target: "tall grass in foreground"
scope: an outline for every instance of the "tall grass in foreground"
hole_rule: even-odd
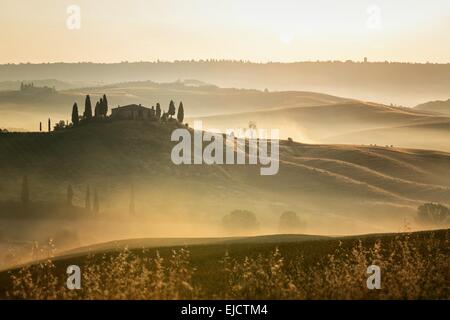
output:
[[[107,254],[100,256],[90,256],[83,263],[82,290],[72,292],[66,288],[66,274],[57,271],[54,263],[50,260],[12,272],[10,277],[11,287],[7,294],[7,298],[30,299],[290,299],[450,299],[450,264],[448,231],[441,240],[431,236],[420,239],[412,239],[408,235],[386,240],[379,240],[367,246],[361,240],[352,246],[338,245],[337,249],[315,261],[306,263],[304,257],[296,255],[286,260],[280,250],[267,251],[256,256],[236,256],[226,253],[220,261],[215,261],[216,268],[212,268],[207,271],[216,274],[214,279],[220,280],[207,282],[203,277],[195,278],[196,269],[191,262],[190,252],[185,249],[173,251],[171,256],[163,258],[157,253],[131,251],[125,250],[118,254]],[[366,288],[367,267],[373,264],[380,266],[382,271],[381,281],[382,289],[370,291]]]

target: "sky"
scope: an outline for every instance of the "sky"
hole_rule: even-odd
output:
[[[405,0],[307,0],[97,0],[0,0],[0,63],[78,62],[82,61],[103,62],[174,60],[224,59],[247,60],[258,62],[277,61],[282,62],[316,60],[361,60],[366,56],[371,61],[393,61],[450,63],[450,0],[419,1]]]

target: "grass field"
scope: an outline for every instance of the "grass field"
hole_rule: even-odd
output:
[[[202,244],[136,248],[137,243],[145,244],[145,240],[131,240],[132,249],[126,249],[126,241],[119,246],[105,245],[57,258],[49,258],[35,264],[0,273],[0,297],[4,299],[148,299],[450,299],[450,262],[449,229],[416,233],[389,234],[317,239],[299,236],[273,236],[239,239],[207,240]],[[66,267],[74,264],[80,266],[82,271],[82,290],[70,292],[66,287]],[[381,290],[368,290],[366,286],[367,267],[374,264],[381,268]]]

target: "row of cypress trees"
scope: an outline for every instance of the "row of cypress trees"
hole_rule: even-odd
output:
[[[106,118],[109,109],[108,105],[108,101],[105,93],[100,100],[96,102],[95,108],[93,114],[91,100],[89,95],[86,96],[85,103],[85,107],[84,112],[82,117],[80,119],[79,113],[78,106],[76,102],[74,103],[72,111],[72,122],[75,127],[82,121],[89,121],[94,118]]]
[[[95,118],[106,118],[109,109],[108,105],[108,101],[105,93],[102,98],[95,105],[94,113],[93,115],[91,100],[89,95],[86,96],[85,103],[85,107],[84,112],[82,117],[79,116],[78,104],[75,102],[72,109],[72,124],[76,126],[82,121],[89,121]],[[154,115],[156,120],[166,122],[169,118],[171,119],[177,114],[177,118],[178,122],[183,123],[184,119],[184,107],[181,101],[177,113],[175,105],[173,100],[170,100],[168,112],[164,112],[162,113],[160,104],[158,102],[156,105],[156,109]]]
[[[98,193],[96,189],[94,192],[93,198],[91,201],[91,191],[90,186],[87,186],[85,198],[85,211],[91,211],[95,213],[99,213],[100,209],[100,203]],[[22,204],[27,205],[30,203],[30,193],[29,188],[28,179],[27,175],[23,175],[20,198]],[[69,183],[67,190],[67,205],[73,206],[73,202],[74,192],[72,187]]]
[[[91,187],[88,185],[86,189],[84,205],[85,212],[92,212],[96,214],[100,213],[100,204],[99,193],[95,188],[92,196]],[[31,203],[30,196],[30,192],[28,180],[28,175],[23,175],[20,196],[20,201],[26,208]],[[72,207],[74,206],[73,201],[74,196],[74,192],[73,188],[71,184],[69,184],[67,189],[66,198],[66,202],[67,206]],[[134,186],[135,185],[131,184],[130,200],[129,207],[129,212],[131,215],[135,215],[135,197]]]
[[[177,118],[178,122],[183,123],[184,119],[184,109],[183,102],[180,102],[178,109],[178,113],[176,110],[175,104],[173,100],[171,100],[169,104],[169,108],[167,114],[165,111],[163,114],[161,118],[162,121],[166,121],[170,118],[171,120],[177,113]]]

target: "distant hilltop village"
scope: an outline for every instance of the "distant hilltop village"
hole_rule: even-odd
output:
[[[167,112],[162,110],[159,102],[150,108],[145,107],[140,104],[134,104],[113,108],[110,115],[108,115],[109,108],[107,96],[105,95],[96,102],[93,109],[90,96],[88,94],[85,99],[84,107],[84,111],[82,115],[80,115],[78,104],[75,102],[72,108],[71,123],[62,120],[56,123],[53,128],[55,131],[79,126],[90,122],[103,121],[126,120],[137,120],[156,121],[164,123],[177,121],[182,124],[184,120],[184,107],[182,102],[179,103],[178,109],[177,109],[173,100],[170,101]],[[52,125],[50,117],[48,120],[47,128],[48,132],[52,131]],[[43,132],[42,121],[39,125],[39,131]]]
[[[28,84],[23,82],[21,82],[20,91],[23,93],[56,93],[56,91],[55,87],[46,87],[48,86],[40,87],[35,86],[33,82],[32,82]]]

